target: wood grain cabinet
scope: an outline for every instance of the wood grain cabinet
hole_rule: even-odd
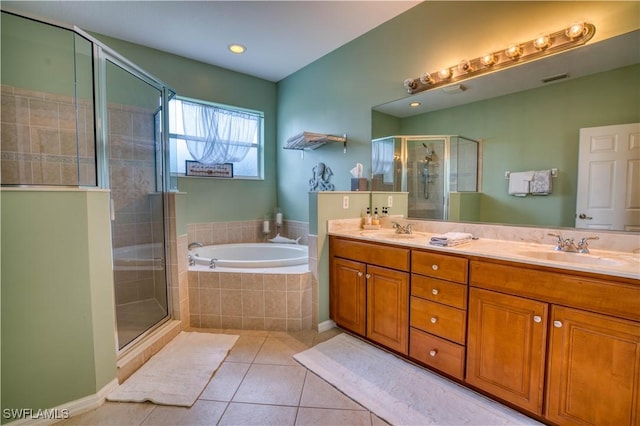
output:
[[[412,266],[410,312],[410,339],[409,356],[414,360],[461,380],[464,378],[464,371],[467,313],[467,279],[468,259],[424,251],[414,250],[412,254]]]
[[[555,425],[639,425],[640,417],[640,290],[637,280],[623,279],[606,279],[589,274],[575,275],[561,271],[546,270],[480,261],[472,261],[470,279],[466,382],[528,411],[542,416]]]
[[[330,237],[331,272],[330,287],[330,317],[338,325],[395,351],[407,355],[408,351],[409,250],[397,247],[359,242],[346,239]]]

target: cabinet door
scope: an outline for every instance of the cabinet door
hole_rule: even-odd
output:
[[[366,283],[365,278],[366,266],[362,263],[339,258],[333,258],[331,268],[330,293],[330,316],[336,324],[344,328],[360,335],[364,336],[366,323],[365,317],[366,301]]]
[[[466,381],[471,384],[492,394],[536,414],[542,414],[543,391],[548,304],[476,288],[470,288]]]
[[[562,307],[554,306],[552,312],[552,324],[550,336],[547,403],[545,417],[557,424],[624,425],[638,425],[640,421],[640,324]]]
[[[367,337],[391,349],[406,355],[408,351],[408,311],[409,289],[409,273],[368,265],[367,270]]]

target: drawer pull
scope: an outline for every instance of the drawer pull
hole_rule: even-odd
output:
[[[432,289],[431,292],[433,295],[437,295],[439,294],[439,290],[437,289]]]
[[[435,357],[437,354],[437,350],[433,349],[429,351],[429,355],[432,357]]]
[[[439,266],[435,264],[433,264],[432,267],[433,270],[436,271],[439,269]]]
[[[539,323],[543,320],[542,319],[541,317],[536,315],[536,316],[533,317],[533,321],[537,323]]]
[[[556,321],[553,322],[554,327],[559,328],[561,328],[563,325],[561,321],[556,320]]]
[[[358,277],[362,277],[363,275],[363,273],[362,272],[358,272],[357,275]]]
[[[368,279],[372,276],[371,275],[367,273],[366,275],[366,279]]]
[[[430,320],[430,322],[434,324],[437,323],[438,320],[437,317],[431,317]]]

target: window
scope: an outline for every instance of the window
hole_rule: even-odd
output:
[[[187,160],[200,162],[206,164],[233,163],[233,177],[243,179],[262,179],[263,113],[183,98],[176,97],[169,102],[169,124],[171,173],[184,175]]]

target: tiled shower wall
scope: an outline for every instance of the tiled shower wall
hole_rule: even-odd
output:
[[[82,99],[77,102],[73,97],[1,85],[1,133],[0,144],[1,170],[0,180],[2,184],[96,186],[93,104],[91,100]]]
[[[110,183],[114,213],[112,224],[112,236],[114,248],[142,245],[162,242],[164,233],[163,220],[162,193],[157,191],[155,156],[154,111],[125,105],[109,104],[107,109],[109,124]],[[116,305],[154,298],[162,305],[166,305],[166,294],[164,286],[164,268],[157,267],[115,272]]]

